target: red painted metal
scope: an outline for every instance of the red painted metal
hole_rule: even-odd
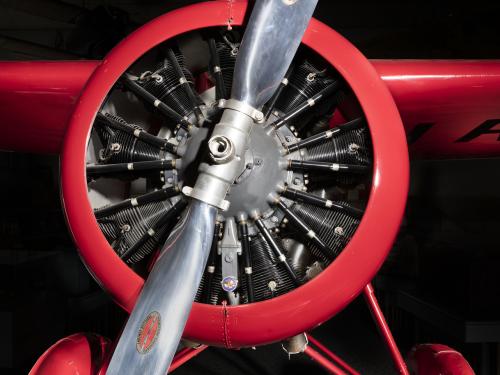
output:
[[[500,119],[500,108],[497,104],[500,100],[500,61],[478,60],[474,61],[454,60],[370,60],[391,92],[400,112],[406,132],[411,133],[418,124],[434,124],[431,128],[410,147],[410,156],[421,158],[491,157],[500,155],[500,145],[497,134],[485,134],[469,142],[455,141],[488,119]],[[0,149],[44,153],[60,153],[63,138],[78,97],[88,79],[98,65],[98,61],[65,61],[59,62],[0,62],[0,112],[2,135],[0,139]],[[492,129],[500,130],[500,124]]]
[[[315,361],[325,369],[332,374],[337,375],[347,375],[347,373],[333,363],[322,355],[320,353],[309,346],[307,346],[304,351],[304,354],[308,355],[309,357]]]
[[[29,373],[29,375],[93,375],[97,374],[107,357],[111,344],[109,340],[101,336],[90,334],[78,333],[62,339],[57,342],[46,351],[37,361]]]
[[[447,346],[438,344],[424,344],[422,345],[418,345],[412,349],[409,356],[409,360],[413,371],[418,375],[439,375],[443,374],[448,375],[474,375],[475,373],[467,361],[462,355],[462,354]]]
[[[401,374],[408,375],[410,374],[394,339],[375,295],[373,287],[371,284],[367,284],[363,292],[364,297],[374,320],[390,353],[392,359],[397,370]]]
[[[358,374],[360,373],[355,370],[341,358],[337,355],[332,352],[325,346],[320,342],[309,334],[307,334],[307,339],[308,337],[309,342],[313,344],[319,349],[335,363],[336,363],[342,367],[348,374],[355,375],[360,375]]]
[[[276,341],[308,330],[333,316],[347,305],[371,279],[384,261],[399,227],[405,204],[408,184],[408,156],[402,124],[391,96],[372,65],[346,40],[330,28],[316,20],[312,20],[302,41],[330,62],[348,82],[359,100],[368,120],[375,153],[373,170],[374,176],[366,212],[355,235],[340,256],[322,273],[312,281],[285,295],[263,302],[237,306],[216,306],[194,303],[184,334],[186,338],[207,344],[230,347],[254,346]],[[159,17],[139,29],[114,48],[90,78],[77,106],[66,134],[62,158],[62,179],[63,201],[70,229],[85,261],[95,276],[120,305],[130,312],[144,281],[122,262],[109,245],[98,227],[88,199],[85,172],[85,155],[88,136],[96,112],[114,83],[129,66],[146,51],[165,40],[189,30],[226,24],[227,18],[227,2],[206,2],[179,9]],[[233,24],[238,25],[243,22],[247,3],[239,2],[232,5]]]
[[[182,365],[202,352],[208,348],[208,346],[204,345],[199,346],[201,347],[195,348],[185,348],[178,352],[175,356],[168,370],[168,374],[172,372]]]
[[[500,124],[491,129],[499,132],[495,134],[485,134],[467,142],[457,142],[457,140],[488,119],[500,119],[500,61],[464,61],[434,60],[426,61],[384,60],[380,61],[374,60],[372,62],[394,97],[404,123],[407,133],[411,133],[417,124],[428,123],[435,124],[410,147],[410,154],[414,157],[428,158],[485,157],[500,156]]]
[[[68,61],[64,62],[0,62],[0,114],[1,124],[0,149],[5,150],[46,153],[59,153],[61,149],[65,131],[77,100],[86,82],[99,62],[95,61]]]

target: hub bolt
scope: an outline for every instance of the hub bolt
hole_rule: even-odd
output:
[[[264,119],[264,116],[262,112],[256,111],[258,112],[255,112],[254,116],[256,121],[260,122],[261,121]]]
[[[224,136],[220,135],[216,135],[211,138],[208,143],[211,158],[213,159],[216,164],[224,163],[232,159],[234,155],[234,149],[233,144],[230,139]]]

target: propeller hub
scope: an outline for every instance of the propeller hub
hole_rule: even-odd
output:
[[[251,133],[249,140],[249,146],[245,154],[245,166],[241,173],[235,180],[226,198],[230,203],[229,209],[222,214],[227,217],[235,217],[240,213],[246,213],[257,210],[263,213],[267,213],[272,209],[267,200],[268,195],[275,192],[278,185],[298,183],[302,183],[302,175],[295,174],[283,168],[280,163],[282,146],[281,139],[294,137],[292,133],[287,129],[281,129],[277,132],[267,132],[262,125],[255,125]]]
[[[236,217],[256,210],[262,213],[271,227],[277,225],[278,220],[271,220],[276,210],[276,206],[269,203],[268,196],[277,192],[280,186],[289,186],[300,190],[304,189],[304,173],[284,169],[283,157],[285,149],[284,145],[296,143],[298,139],[288,127],[284,127],[271,131],[263,124],[255,124],[249,135],[247,147],[239,164],[239,170],[225,199],[229,202],[229,208],[221,213],[225,218]],[[177,176],[179,181],[188,186],[192,184],[198,177],[198,160],[203,144],[207,144],[209,157],[213,160],[215,164],[221,165],[235,159],[233,142],[228,138],[222,135],[215,135],[209,138],[209,128],[200,128],[181,142],[179,148],[184,150]],[[299,151],[286,154],[286,158],[300,158]],[[266,123],[270,123],[276,119],[272,114]]]

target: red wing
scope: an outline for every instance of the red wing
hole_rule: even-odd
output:
[[[60,153],[65,130],[78,98],[85,84],[99,62],[95,61],[64,61],[62,62],[0,62],[0,126],[1,130],[0,143],[0,149],[6,150],[45,153]]]
[[[482,157],[500,156],[500,61],[428,60],[374,60],[372,62],[393,95],[401,115],[408,136],[409,150],[412,157],[431,158]]]
[[[388,86],[398,106],[408,137],[411,156],[423,158],[470,157],[491,157],[500,155],[500,61],[424,60],[372,60],[374,66]],[[72,61],[68,62],[0,62],[0,113],[2,132],[0,139],[0,148],[7,150],[48,153],[59,153],[67,124],[81,90],[99,62],[95,61]]]

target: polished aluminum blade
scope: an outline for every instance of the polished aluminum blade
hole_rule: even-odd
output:
[[[110,375],[137,374],[165,375],[177,348],[189,314],[210,250],[213,234],[217,209],[201,201],[193,200],[188,207],[186,214],[167,240],[160,256],[146,281],[136,305],[127,322],[114,353],[106,374]]]
[[[269,100],[283,79],[300,44],[303,35],[312,16],[318,0],[257,0],[245,31],[235,68],[231,98],[244,102],[255,108],[259,108]]]

